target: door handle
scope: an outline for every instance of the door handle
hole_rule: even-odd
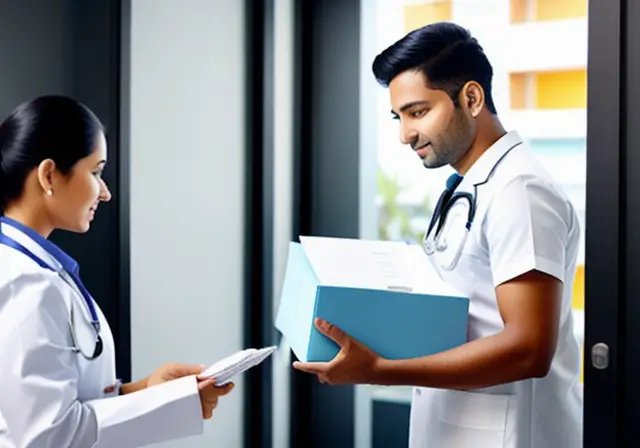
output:
[[[591,352],[591,359],[593,367],[599,370],[603,370],[607,368],[609,364],[609,348],[607,344],[601,342],[593,345]]]

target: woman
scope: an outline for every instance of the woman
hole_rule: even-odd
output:
[[[107,150],[103,126],[91,111],[72,99],[61,96],[47,96],[19,106],[0,126],[0,446],[25,448],[108,447],[133,447],[196,434],[202,430],[203,420],[210,418],[220,396],[227,394],[233,386],[213,387],[214,380],[197,378],[203,367],[171,363],[161,367],[145,379],[120,386],[115,376],[114,342],[108,323],[80,280],[76,262],[46,238],[57,228],[80,233],[88,231],[100,203],[110,201],[111,195],[101,176],[107,159]]]

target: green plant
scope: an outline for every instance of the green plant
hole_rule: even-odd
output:
[[[411,219],[407,209],[403,208],[397,200],[404,189],[397,175],[389,176],[381,169],[379,169],[377,175],[378,192],[381,199],[379,214],[379,238],[383,240],[390,240],[389,228],[396,222],[400,224],[401,239],[420,241],[424,231],[414,232],[411,227]],[[426,216],[430,216],[432,207],[429,195],[425,194],[424,198],[420,206]]]

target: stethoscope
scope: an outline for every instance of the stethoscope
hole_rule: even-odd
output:
[[[456,189],[462,181],[463,177],[456,173],[452,174],[447,180],[445,190],[438,199],[427,230],[424,235],[422,244],[424,252],[430,256],[438,252],[442,253],[448,250],[449,244],[447,236],[442,234],[449,212],[456,203],[461,200],[466,201],[469,207],[467,213],[464,232],[459,242],[457,249],[448,263],[440,264],[444,270],[450,271],[455,268],[458,262],[475,218],[477,207],[477,195],[478,187],[487,183],[500,163],[515,147],[519,146],[523,142],[518,142],[507,150],[497,161],[492,168],[484,181],[477,183],[473,185],[473,193],[467,192],[455,192]],[[432,233],[435,227],[435,233]]]
[[[83,352],[77,339],[74,327],[75,322],[74,315],[74,308],[73,299],[71,302],[69,324],[73,347],[73,352],[79,353],[86,359],[91,361],[96,359],[103,353],[103,342],[100,333],[101,328],[96,309],[91,296],[82,283],[78,275],[63,269],[57,271],[44,261],[18,242],[11,238],[5,235],[0,230],[0,244],[14,249],[30,258],[41,267],[56,273],[79,295],[83,298],[91,314],[91,325],[94,330],[96,337],[96,344],[93,352],[90,356]],[[12,226],[12,224],[0,217],[0,223]]]

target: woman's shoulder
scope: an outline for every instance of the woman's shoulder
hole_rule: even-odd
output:
[[[0,314],[10,308],[15,310],[19,309],[21,314],[35,312],[40,313],[55,314],[68,311],[71,297],[69,289],[65,287],[64,282],[56,272],[44,269],[27,257],[8,248],[0,245]]]

